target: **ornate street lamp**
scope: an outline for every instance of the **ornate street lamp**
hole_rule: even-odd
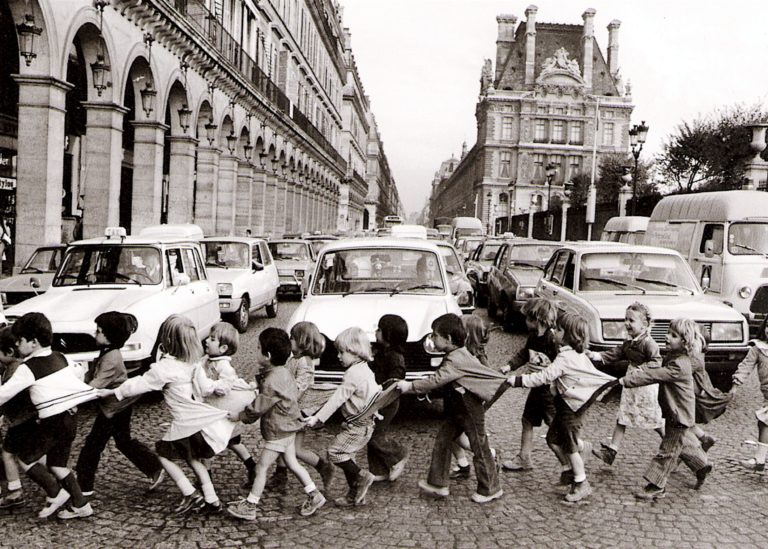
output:
[[[250,138],[249,138],[243,148],[246,161],[250,162],[252,158],[254,148],[252,144],[251,146]]]
[[[20,55],[24,57],[26,61],[26,65],[30,67],[31,61],[38,56],[34,50],[34,37],[40,35],[43,29],[35,26],[35,19],[33,14],[25,14],[23,22],[16,25],[17,32],[19,37],[19,45]]]
[[[643,120],[640,125],[635,125],[629,132],[631,148],[634,159],[634,170],[632,182],[632,216],[634,216],[636,211],[636,206],[637,200],[636,191],[638,171],[638,160],[644,144],[646,140],[649,127],[646,126]]]
[[[91,67],[93,76],[93,86],[97,91],[100,97],[106,88],[111,86],[111,82],[107,80],[111,67],[105,63],[105,56],[102,54],[98,54],[96,62],[91,63]]]
[[[211,117],[208,122],[204,127],[206,131],[206,135],[210,145],[212,145],[215,140],[216,135],[216,131],[218,127],[214,122]]]
[[[148,118],[154,109],[154,105],[157,92],[153,87],[151,82],[147,82],[146,87],[140,90],[141,99],[142,103],[142,108]]]
[[[190,119],[192,112],[185,103],[183,104],[181,109],[178,109],[179,123],[184,133],[187,133],[190,123]]]
[[[226,136],[228,150],[229,150],[230,154],[234,154],[235,149],[236,147],[237,137],[234,133],[234,130],[232,130],[229,135]]]
[[[548,163],[545,168],[546,179],[548,188],[547,210],[551,209],[550,208],[550,204],[551,190],[552,182],[557,171],[557,167],[552,163]]]
[[[268,155],[269,157],[268,153],[263,150],[259,153],[259,159],[262,170],[266,169],[266,163]]]

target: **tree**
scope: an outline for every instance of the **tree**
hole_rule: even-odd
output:
[[[622,178],[625,172],[624,167],[629,165],[634,170],[634,158],[620,154],[612,154],[602,156],[598,170],[598,176],[595,182],[597,193],[597,203],[614,203],[618,201],[619,190],[626,183]],[[583,205],[587,202],[591,177],[590,173],[580,173],[571,179],[571,205]],[[638,165],[637,184],[637,196],[643,196],[657,193],[655,185],[649,178],[649,173],[653,164],[640,161]],[[631,180],[628,185],[632,186]]]
[[[690,123],[684,122],[677,127],[675,132],[664,145],[661,153],[657,159],[657,166],[662,177],[665,182],[676,187],[679,192],[704,191],[738,189],[743,186],[746,165],[756,154],[750,147],[751,135],[748,125],[768,121],[768,116],[760,103],[750,107],[740,105],[718,109],[706,116]]]

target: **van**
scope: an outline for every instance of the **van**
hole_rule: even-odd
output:
[[[670,248],[679,251],[688,262],[704,290],[733,307],[747,318],[752,336],[756,335],[762,321],[768,313],[768,192],[735,190],[670,196],[662,199],[653,210],[646,232],[645,244]]]
[[[455,243],[458,238],[462,236],[475,235],[484,235],[484,231],[482,223],[480,219],[473,217],[455,217],[451,224],[451,241]]]
[[[614,217],[608,220],[601,234],[600,240],[606,242],[620,242],[630,244],[643,244],[649,219],[648,217],[636,216],[625,216],[621,217]]]

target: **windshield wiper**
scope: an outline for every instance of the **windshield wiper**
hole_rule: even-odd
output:
[[[683,289],[689,291],[693,295],[695,294],[691,289],[668,282],[664,281],[657,280],[645,279],[637,278],[636,280],[639,282],[651,283],[677,289]]]
[[[444,287],[433,284],[420,284],[422,285],[417,285],[409,287],[405,290],[403,291],[410,291],[424,289],[432,289],[443,290],[443,288]]]
[[[594,281],[610,283],[623,287],[628,287],[634,288],[640,291],[644,294],[647,292],[644,288],[626,283],[612,279],[606,278],[599,278],[587,277],[582,280],[589,281]]]
[[[538,265],[529,263],[527,262],[517,261],[513,260],[514,261],[511,261],[512,265],[517,266],[524,266],[534,268],[541,270],[543,270],[543,267]]]
[[[756,254],[762,255],[768,258],[768,254],[759,251],[749,246],[737,243],[733,243],[735,244],[731,244],[731,246],[747,250]]]
[[[127,275],[117,272],[114,275],[116,279],[119,278],[127,281],[131,283],[135,283],[139,285],[139,286],[143,286],[142,285],[138,280],[131,277]]]

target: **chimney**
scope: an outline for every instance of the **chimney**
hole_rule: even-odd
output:
[[[496,18],[498,26],[497,50],[496,65],[496,72],[494,81],[498,80],[505,66],[515,42],[515,27],[517,20],[516,15],[500,15]]]
[[[525,14],[527,19],[526,28],[526,46],[525,69],[525,85],[534,85],[535,67],[535,51],[536,23],[535,19],[538,8],[533,4],[526,9]]]
[[[595,9],[589,8],[583,13],[582,17],[584,21],[582,42],[583,40],[583,78],[588,89],[592,89],[593,63],[594,29],[594,17],[596,13]]]
[[[344,28],[343,31],[343,46],[344,50],[351,50],[351,33],[349,28]]]
[[[467,144],[465,140],[462,147],[461,159],[463,160],[466,157],[467,153]]]
[[[608,65],[610,74],[615,77],[619,69],[618,62],[618,51],[619,47],[618,40],[618,34],[621,23],[619,20],[613,20],[607,27],[609,32],[608,53]]]

